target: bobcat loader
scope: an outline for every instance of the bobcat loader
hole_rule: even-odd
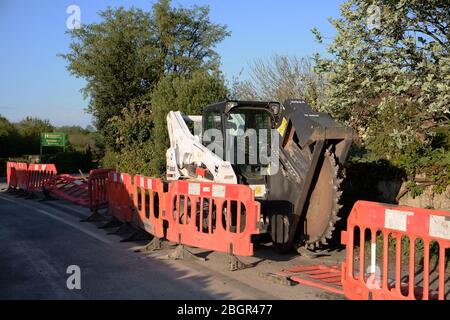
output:
[[[341,194],[340,188],[341,180],[339,166],[345,162],[353,137],[353,130],[337,123],[326,113],[315,112],[302,100],[288,100],[282,104],[275,102],[245,101],[225,101],[204,107],[203,116],[190,116],[172,111],[166,116],[171,147],[167,150],[167,180],[185,179],[209,181],[227,184],[245,184],[255,190],[255,197],[261,204],[262,220],[260,224],[263,230],[270,235],[274,246],[280,252],[290,251],[293,246],[315,249],[324,246],[332,236],[341,206],[339,202]]]

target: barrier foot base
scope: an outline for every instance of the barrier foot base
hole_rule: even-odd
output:
[[[12,188],[10,187],[6,189],[5,193],[10,194],[16,194],[17,192],[18,191],[14,188]]]
[[[85,219],[80,220],[80,222],[98,222],[106,220],[106,218],[102,215],[96,211],[90,215],[90,216]]]
[[[112,219],[102,226],[98,227],[100,229],[107,229],[120,227],[122,224],[122,222],[118,221],[118,220],[114,218]]]
[[[169,258],[167,259],[176,260],[182,260],[188,257],[194,258],[196,260],[204,262],[207,259],[198,256],[193,253],[187,249],[186,248],[184,245],[178,245],[174,251],[167,256]]]
[[[125,239],[120,240],[120,242],[126,242],[139,241],[146,240],[150,239],[151,236],[146,232],[140,229],[137,229],[132,235]]]
[[[26,200],[29,200],[38,198],[38,196],[32,192],[30,193],[28,193],[25,197]]]
[[[273,283],[282,285],[287,286],[293,286],[293,282],[289,279],[289,276],[284,276],[272,273],[268,273],[258,272],[258,276],[259,276],[265,280],[269,281]]]
[[[232,271],[245,270],[243,269],[253,268],[254,266],[254,264],[246,264],[244,263],[234,255],[229,255],[229,270]]]
[[[154,237],[149,243],[144,246],[140,248],[135,250],[135,252],[143,253],[147,252],[151,252],[161,250],[163,250],[165,246],[164,245],[165,241],[164,243],[160,238]]]
[[[306,258],[313,259],[326,256],[330,256],[331,255],[325,252],[316,252],[312,251],[305,246],[302,246],[297,248],[297,253],[301,256]]]
[[[38,201],[44,202],[47,201],[54,201],[58,200],[58,199],[50,195],[50,193],[45,193],[45,192],[42,194],[45,196]]]
[[[19,198],[20,197],[24,197],[28,196],[28,193],[26,191],[19,189],[16,193],[15,191],[15,196]]]
[[[136,230],[127,222],[126,222],[119,226],[119,228],[112,232],[107,233],[107,234],[112,235],[120,235],[125,234],[130,232],[134,232]]]

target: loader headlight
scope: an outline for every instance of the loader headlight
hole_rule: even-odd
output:
[[[229,111],[230,110],[238,106],[239,105],[238,102],[234,101],[230,101],[226,103],[226,107]]]
[[[280,104],[278,103],[270,103],[269,106],[270,109],[275,116],[279,114],[280,110]]]

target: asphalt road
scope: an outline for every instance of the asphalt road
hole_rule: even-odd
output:
[[[88,215],[88,210],[59,200],[44,202],[17,197],[1,192],[0,197],[0,299],[260,299],[332,299],[337,297],[312,288],[298,286],[288,287],[274,284],[258,277],[257,271],[279,270],[286,265],[298,262],[298,257],[284,257],[277,262],[256,257],[249,260],[261,262],[256,268],[235,272],[227,271],[227,256],[219,253],[208,253],[208,262],[200,262],[190,259],[179,261],[165,260],[164,257],[171,251],[165,250],[150,254],[142,254],[134,252],[135,247],[143,243],[121,243],[119,235],[109,235],[107,230],[99,229],[97,224],[79,222]],[[81,289],[69,290],[66,283],[69,276],[66,269],[72,265],[80,266],[81,275]]]

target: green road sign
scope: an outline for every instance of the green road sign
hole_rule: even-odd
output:
[[[42,147],[62,147],[65,151],[66,143],[66,133],[57,132],[54,132],[50,133],[41,133],[41,155],[42,153]]]

